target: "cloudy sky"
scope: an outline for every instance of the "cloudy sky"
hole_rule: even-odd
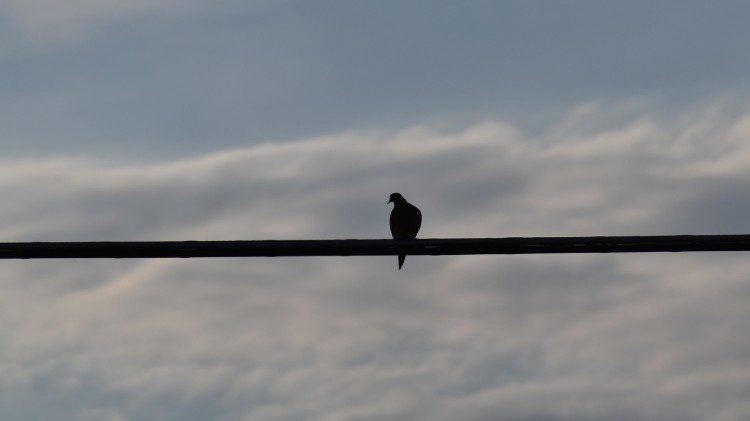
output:
[[[749,233],[750,225],[750,27],[750,4],[743,1],[511,1],[87,0],[0,0],[0,194],[0,241],[388,238],[388,194],[398,190],[424,211],[422,237]],[[403,420],[743,420],[750,419],[750,262],[746,253],[409,257],[403,271],[396,271],[396,257],[9,261],[0,263],[0,417],[4,420]]]

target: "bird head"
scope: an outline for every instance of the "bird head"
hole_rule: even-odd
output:
[[[386,203],[400,203],[406,201],[400,193],[392,193],[389,198],[389,201]]]

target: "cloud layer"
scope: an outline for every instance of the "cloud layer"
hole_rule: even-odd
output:
[[[400,273],[393,258],[327,258],[4,262],[0,267],[0,413],[3,419],[403,419],[588,419],[739,420],[750,416],[750,341],[747,337],[750,262],[742,252],[666,255],[410,257]],[[358,132],[226,151],[192,159],[146,165],[113,164],[97,160],[67,158],[5,162],[0,167],[2,238],[6,241],[55,240],[339,238],[387,238],[388,194],[398,190],[424,211],[423,237],[620,234],[750,233],[750,116],[731,116],[719,107],[708,107],[674,118],[657,118],[643,105],[590,104],[576,109],[544,133],[532,135],[511,124],[492,120],[458,130],[418,127],[398,131]]]
[[[574,5],[563,2],[478,2],[462,8],[449,1],[401,0],[358,2],[335,0],[302,1],[174,0],[67,0],[63,6],[57,0],[0,0],[0,119],[2,156],[49,156],[61,153],[91,154],[143,159],[174,159],[267,141],[296,139],[365,128],[396,128],[450,120],[459,124],[499,118],[536,131],[580,103],[601,99],[617,101],[644,95],[663,103],[662,108],[678,114],[700,102],[730,94],[746,104],[750,91],[750,56],[736,53],[745,49],[750,33],[745,17],[750,13],[750,3],[735,1],[714,3],[633,1],[625,3],[584,0]]]
[[[16,42],[23,42],[26,46],[47,47],[60,47],[83,41],[90,37],[95,37],[103,31],[122,30],[118,25],[130,22],[146,21],[156,19],[165,19],[189,15],[210,9],[210,5],[200,0],[139,0],[124,2],[113,0],[75,0],[67,2],[62,8],[58,2],[47,0],[4,0],[0,7],[0,16],[5,22],[8,33],[16,36]],[[233,0],[221,0],[213,6],[230,4]]]

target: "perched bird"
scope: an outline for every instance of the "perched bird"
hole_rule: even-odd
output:
[[[394,206],[390,216],[390,228],[393,238],[397,240],[415,239],[421,225],[422,216],[419,209],[405,200],[403,196],[399,193],[391,193],[388,203],[393,203]],[[404,254],[399,254],[398,259],[398,264],[399,270],[402,268],[406,255]]]

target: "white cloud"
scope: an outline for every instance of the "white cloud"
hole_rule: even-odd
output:
[[[26,415],[24,405],[36,399],[36,408],[59,419],[128,418],[221,419],[389,419],[742,419],[748,416],[750,341],[746,336],[749,265],[745,253],[652,255],[409,257],[404,271],[395,271],[395,258],[220,259],[108,261],[9,261],[0,265],[0,408],[4,419]],[[424,210],[423,237],[532,235],[653,234],[747,232],[748,186],[747,119],[706,113],[699,119],[665,121],[641,114],[620,120],[608,114],[606,104],[585,111],[589,119],[610,122],[594,129],[576,112],[551,131],[532,138],[507,123],[491,121],[451,133],[425,127],[397,132],[352,133],[228,151],[194,159],[150,165],[110,165],[92,160],[61,159],[2,163],[0,173],[2,235],[6,241],[43,240],[338,238],[387,237],[387,194],[398,190]]]

